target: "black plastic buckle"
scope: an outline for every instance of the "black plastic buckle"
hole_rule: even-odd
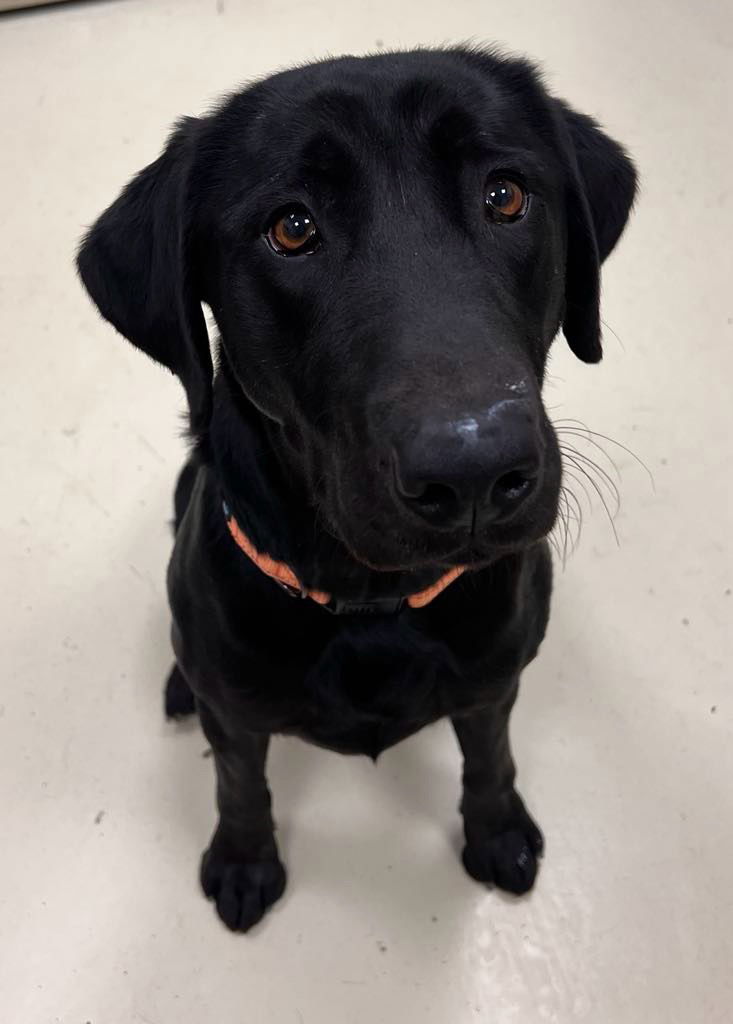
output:
[[[276,583],[288,596],[296,598],[305,598],[306,594],[302,589],[293,586],[273,577],[270,577],[274,583]]]
[[[350,601],[332,597],[330,601],[322,607],[331,613],[337,615],[351,615],[365,617],[383,615],[394,615],[400,612],[405,604],[405,599],[401,597],[395,598],[383,598],[365,602]]]

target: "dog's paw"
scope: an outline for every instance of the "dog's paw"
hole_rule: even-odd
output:
[[[221,861],[209,850],[203,856],[201,867],[201,883],[206,897],[215,901],[218,914],[225,925],[233,931],[246,932],[261,920],[267,909],[282,896],[286,883],[285,869],[279,859],[248,863],[241,863]]]
[[[535,882],[539,859],[543,851],[544,843],[541,831],[525,811],[521,821],[501,832],[467,843],[463,851],[462,858],[465,869],[470,876],[478,881],[495,885],[499,888],[518,895],[529,891]]]
[[[189,686],[177,665],[174,665],[165,685],[164,696],[164,707],[166,718],[170,720],[182,719],[194,713],[196,709],[194,696]]]

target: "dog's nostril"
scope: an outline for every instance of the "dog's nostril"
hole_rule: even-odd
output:
[[[427,509],[435,509],[449,504],[456,501],[457,496],[454,490],[447,485],[435,483],[429,483],[423,487],[420,493],[410,497],[415,504]]]
[[[504,505],[516,503],[526,497],[534,484],[534,480],[524,472],[518,471],[512,471],[502,476],[497,480],[492,489],[492,498],[497,502]]]

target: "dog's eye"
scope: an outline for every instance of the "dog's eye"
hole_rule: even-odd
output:
[[[489,181],[486,188],[485,205],[487,213],[494,221],[503,222],[517,220],[526,213],[528,198],[526,192],[518,183],[507,178],[496,178]]]
[[[266,237],[273,250],[282,255],[288,256],[313,252],[319,241],[317,228],[310,213],[305,208],[297,207],[280,214],[270,227]]]

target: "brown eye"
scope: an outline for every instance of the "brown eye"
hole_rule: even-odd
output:
[[[506,178],[497,178],[489,181],[487,185],[485,203],[487,213],[496,221],[502,222],[519,219],[527,210],[527,195],[523,188],[516,182]]]
[[[279,217],[272,225],[267,233],[268,242],[275,251],[283,255],[295,255],[314,251],[318,243],[318,234],[317,229],[310,213],[302,207],[287,212]]]

